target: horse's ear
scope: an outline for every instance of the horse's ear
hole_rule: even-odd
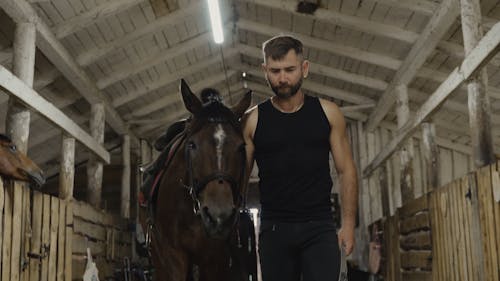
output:
[[[238,119],[242,117],[244,113],[249,107],[251,105],[252,95],[252,90],[248,91],[238,103],[237,105],[236,105],[231,108],[232,112],[236,115]]]
[[[184,79],[181,79],[180,86],[180,91],[182,95],[183,101],[186,108],[190,112],[195,115],[201,110],[202,106],[202,104],[195,94],[194,95]]]

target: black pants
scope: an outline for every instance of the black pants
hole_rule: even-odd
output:
[[[334,222],[326,221],[319,221],[296,223],[279,223],[263,221],[261,225],[261,229],[259,237],[259,252],[263,281],[337,281],[339,277],[340,263],[340,253],[336,229]]]

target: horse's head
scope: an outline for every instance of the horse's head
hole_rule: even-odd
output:
[[[251,92],[246,93],[236,106],[229,108],[216,99],[204,104],[193,94],[184,80],[181,80],[181,92],[185,106],[194,116],[187,126],[187,134],[185,144],[185,152],[187,167],[186,183],[191,189],[193,202],[198,209],[205,229],[211,237],[226,237],[235,223],[238,211],[245,195],[245,175],[246,157],[243,137],[239,120],[251,102]],[[217,91],[212,89],[205,89],[204,91]]]
[[[24,154],[17,150],[16,146],[12,142],[10,138],[0,133],[0,174],[6,177],[15,179],[23,181],[31,182],[39,186],[43,185],[45,181],[42,170],[30,159]]]

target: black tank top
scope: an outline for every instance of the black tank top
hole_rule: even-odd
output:
[[[332,185],[332,180],[330,175],[329,160],[330,145],[329,141],[330,127],[328,120],[322,108],[318,98],[305,95],[303,106],[295,113],[284,113],[276,109],[269,99],[258,106],[258,121],[253,141],[255,148],[254,154],[259,170],[260,181],[259,186],[262,212],[261,216],[263,220],[294,222],[299,222],[315,220],[327,220],[332,219],[332,212],[330,196]]]

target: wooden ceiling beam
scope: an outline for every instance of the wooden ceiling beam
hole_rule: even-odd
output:
[[[129,114],[125,116],[126,120],[133,118],[144,116],[155,112],[161,109],[169,106],[181,100],[181,96],[177,93],[170,93],[163,97],[145,106],[139,108],[133,111]],[[224,81],[226,76],[223,71],[222,73],[218,73],[195,83],[196,84],[190,85],[191,90],[196,93],[200,91],[206,87],[212,87],[217,84]],[[227,71],[227,78],[230,78],[237,73],[234,71],[231,70]]]
[[[152,92],[161,88],[167,85],[178,81],[182,78],[188,77],[188,76],[205,69],[210,66],[215,64],[220,63],[220,56],[221,55],[217,54],[197,62],[197,63],[181,70],[171,73],[161,75],[160,77],[153,82],[141,88],[139,88],[124,95],[115,99],[112,103],[114,107],[118,107],[137,99],[145,96]],[[232,48],[223,50],[224,54],[226,60],[229,60],[235,56],[239,55],[238,50]]]
[[[470,76],[483,67],[491,57],[497,53],[500,42],[500,23],[497,23],[478,43],[475,47],[464,60],[459,67],[457,67],[439,87],[415,113],[404,126],[399,129],[397,134],[383,150],[367,165],[363,172],[364,177],[368,176],[382,163],[396,151],[401,143],[411,136],[423,121],[431,117],[432,115],[453,91],[462,83],[467,80]]]
[[[77,62],[82,66],[87,66],[106,56],[115,50],[128,45],[140,39],[145,36],[153,34],[156,32],[169,27],[173,27],[183,21],[189,16],[198,13],[204,8],[204,3],[201,1],[195,1],[187,7],[173,12],[158,19],[146,25],[139,28],[134,31],[101,46],[92,49],[77,56]]]
[[[299,15],[303,17],[309,17],[318,20],[327,22],[331,24],[345,27],[349,29],[355,30],[387,38],[398,40],[405,43],[412,44],[417,40],[418,34],[412,31],[403,29],[395,26],[369,20],[369,19],[343,14],[336,11],[330,10],[323,8],[318,8],[313,15],[308,15],[296,12],[296,5],[293,5],[294,2],[283,0],[244,0],[244,2],[250,3],[269,8],[270,9],[277,9],[295,15]]]
[[[68,20],[62,22],[56,25],[53,29],[56,38],[60,39],[70,35],[99,21],[116,14],[120,13],[129,9],[132,7],[147,1],[145,0],[113,0],[97,6],[90,10],[76,16]]]
[[[109,163],[110,159],[109,153],[94,139],[77,125],[56,107],[54,105],[47,101],[31,88],[22,81],[7,70],[2,66],[0,66],[0,87],[3,88],[29,107],[38,111],[42,115],[68,134],[76,139],[84,145],[104,162]]]
[[[441,4],[439,8],[434,14],[413,46],[394,76],[386,90],[378,100],[377,105],[370,115],[365,129],[370,132],[375,129],[390,110],[396,101],[396,88],[400,85],[408,85],[415,77],[418,71],[426,61],[427,57],[431,54],[441,39],[460,14],[460,6],[458,0],[444,0]]]
[[[37,33],[37,46],[53,64],[87,101],[92,104],[101,102],[105,104],[106,114],[106,122],[119,134],[130,134],[135,142],[137,138],[129,132],[128,128],[114,108],[110,106],[103,94],[97,87],[90,77],[86,73],[77,63],[67,50],[55,36],[50,29],[36,13],[29,3],[24,0],[5,0],[0,2],[0,6],[7,14],[13,18],[15,22],[23,22],[30,21],[36,23]]]
[[[168,49],[163,50],[159,53],[152,54],[145,58],[143,58],[138,62],[132,65],[120,67],[120,70],[114,71],[111,75],[102,78],[97,81],[97,85],[99,89],[103,89],[113,84],[126,79],[133,75],[134,75],[160,64],[186,53],[196,48],[207,44],[212,36],[211,32],[207,32],[187,40]]]

